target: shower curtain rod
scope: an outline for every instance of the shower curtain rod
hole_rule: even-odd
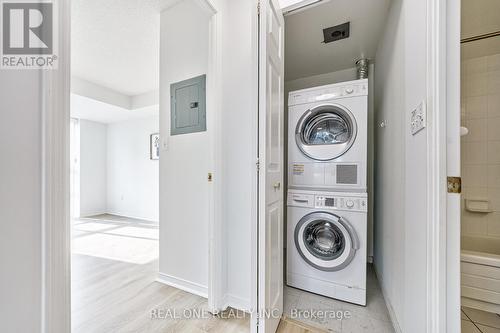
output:
[[[496,31],[494,32],[466,38],[462,39],[461,38],[461,43],[466,43],[479,40],[485,39],[493,37],[500,36],[500,31]]]

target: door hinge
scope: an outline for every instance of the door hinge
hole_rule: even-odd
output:
[[[257,3],[257,14],[260,15],[260,11],[261,5],[259,0]]]
[[[257,159],[256,163],[256,167],[257,171],[260,171],[260,159]]]
[[[462,188],[461,181],[461,177],[447,177],[447,192],[450,193],[461,193]]]

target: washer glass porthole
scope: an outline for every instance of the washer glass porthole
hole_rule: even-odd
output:
[[[314,268],[324,271],[337,271],[347,267],[354,257],[359,246],[359,242],[355,231],[349,222],[340,217],[330,213],[324,212],[313,212],[302,217],[295,227],[294,236],[295,245],[298,252],[302,259]]]
[[[326,220],[316,220],[310,223],[304,228],[303,239],[304,243],[308,251],[314,256],[322,260],[326,260],[327,261],[336,259],[341,256],[345,249],[345,237],[341,230],[331,222]]]

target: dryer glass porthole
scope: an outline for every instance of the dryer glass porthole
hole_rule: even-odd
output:
[[[310,265],[320,270],[327,271],[338,271],[349,265],[353,259],[358,248],[359,250],[359,242],[356,234],[353,228],[348,222],[336,215],[325,212],[317,212],[306,215],[302,218],[296,226],[294,234],[296,248],[303,259]]]
[[[303,134],[304,142],[309,145],[326,145],[339,144],[348,142],[352,134],[348,121],[339,115],[332,113],[320,113],[313,117],[305,124]]]
[[[332,160],[342,155],[350,149],[355,140],[357,132],[356,122],[351,112],[341,106],[340,105],[322,105],[311,109],[304,113],[297,123],[296,132],[296,142],[300,150],[307,156],[316,160]]]

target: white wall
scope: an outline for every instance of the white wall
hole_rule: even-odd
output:
[[[155,116],[110,124],[107,127],[107,213],[153,221],[159,221],[159,160],[150,160],[150,135],[159,131],[159,117]]]
[[[207,131],[181,135],[170,136],[170,84],[207,73],[208,65],[208,14],[193,0],[187,0],[179,3],[161,13],[160,54],[160,132],[167,146],[161,150],[160,171],[160,253],[159,267],[161,280],[193,289],[202,294],[207,294],[208,272],[208,241],[209,193],[207,175],[210,170],[209,131],[214,130],[208,126],[215,110],[207,110]]]
[[[374,186],[373,182],[374,150],[374,65],[372,62],[369,67],[369,80],[368,113],[368,153],[367,157],[368,161],[368,172],[367,179],[369,200],[368,223],[368,248],[367,255],[371,261],[374,253],[373,246],[373,198]],[[285,137],[288,137],[288,96],[289,92],[302,89],[354,80],[357,78],[357,70],[355,67],[344,70],[316,75],[288,81],[285,81]],[[287,140],[285,140],[285,156],[287,156]],[[287,177],[285,177],[285,182],[287,181]]]
[[[80,217],[102,214],[107,213],[107,125],[87,120],[80,120]]]
[[[0,331],[6,333],[28,332],[35,333],[40,331],[41,323],[41,199],[42,188],[41,169],[41,118],[40,71],[26,70],[14,70],[10,71],[1,71],[0,80],[0,277]]]
[[[83,217],[107,213],[153,221],[159,221],[159,161],[150,160],[149,151],[149,138],[151,134],[159,132],[159,116],[149,116],[141,118],[107,124],[81,119],[80,124],[80,216]]]
[[[256,76],[255,49],[255,5],[250,1],[221,0],[215,2],[218,12],[217,24],[221,35],[218,36],[221,47],[221,105],[219,111],[221,143],[219,149],[222,163],[219,177],[215,176],[215,181],[221,181],[223,244],[219,244],[224,252],[223,265],[222,294],[224,304],[241,309],[249,309],[251,305],[252,230],[256,205],[256,189],[257,127],[257,88],[251,81]],[[184,238],[183,249],[189,248],[193,242],[199,241],[192,249],[193,253],[185,251],[179,256],[178,239],[173,239],[172,235],[197,226],[189,224],[190,216],[184,216],[183,223],[175,223],[176,211],[193,209],[184,202],[175,201],[173,195],[183,193],[184,184],[179,183],[186,178],[172,175],[191,175],[195,169],[185,167],[185,155],[177,155],[180,149],[185,149],[188,153],[200,144],[197,137],[203,137],[199,134],[189,136],[167,137],[169,149],[161,154],[173,157],[167,163],[163,156],[160,165],[160,197],[163,204],[160,208],[160,278],[164,272],[203,285],[202,278],[206,278],[206,256],[196,251],[206,251],[208,244],[206,225],[201,225],[187,245]],[[169,134],[170,115],[168,111],[170,107],[169,84],[204,72],[205,67],[199,67],[203,59],[192,54],[184,55],[203,35],[191,30],[182,32],[180,39],[178,30],[192,21],[183,19],[179,12],[162,13],[161,58],[162,78],[169,78],[161,83],[160,107],[161,133]],[[174,45],[169,42],[175,38],[181,43]],[[204,185],[206,181],[206,172],[200,182]],[[193,26],[198,28],[201,23],[199,19]],[[214,115],[207,109],[207,118]],[[191,8],[190,17],[196,11]],[[197,252],[196,258],[191,257]]]
[[[226,293],[229,304],[237,308],[250,309],[251,291],[252,226],[257,217],[253,214],[257,206],[256,199],[257,179],[256,167],[257,149],[257,88],[253,83],[252,79],[256,77],[256,66],[254,62],[255,46],[251,41],[256,41],[255,30],[255,2],[241,0],[229,0],[226,26],[231,28],[225,29],[223,63],[223,88],[222,128],[223,187],[222,191],[224,227],[227,250],[227,270]]]
[[[375,101],[376,123],[386,120],[386,128],[376,127],[375,188],[375,267],[394,320],[403,332],[426,332],[426,297],[427,255],[426,251],[427,197],[426,177],[427,173],[426,129],[413,137],[409,131],[409,114],[426,96],[426,34],[421,32],[426,30],[426,2],[418,0],[393,0],[384,35],[377,52],[375,74]]]

